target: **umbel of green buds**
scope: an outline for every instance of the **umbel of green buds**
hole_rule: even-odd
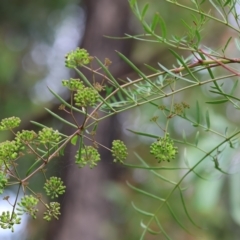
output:
[[[88,52],[84,49],[77,48],[76,50],[68,53],[65,57],[66,58],[65,62],[65,66],[69,68],[71,68],[80,67],[80,66],[89,64],[92,59],[92,57],[90,57]]]
[[[21,215],[25,213],[29,214],[34,219],[36,219],[36,213],[38,212],[38,208],[37,210],[36,205],[37,205],[39,200],[31,195],[26,195],[28,196],[24,196],[18,204],[17,211],[18,209],[18,215]]]
[[[54,130],[51,128],[43,128],[40,132],[39,130],[38,138],[40,142],[40,143],[47,144],[47,143],[53,145],[57,143],[61,140],[61,137],[58,131],[59,130]]]
[[[55,177],[54,176],[52,177],[46,181],[45,185],[44,183],[44,188],[46,192],[46,194],[52,198],[56,198],[60,195],[64,194],[66,188],[67,187],[63,185],[63,180],[62,182],[61,178]]]
[[[75,105],[78,106],[82,107],[93,106],[98,102],[99,98],[99,93],[94,89],[87,87],[86,87],[82,90],[78,90],[74,95]]]
[[[91,146],[84,146],[80,149],[82,150],[78,150],[76,156],[75,155],[76,160],[75,163],[81,168],[88,164],[90,168],[92,168],[97,165],[97,162],[100,161],[100,154],[99,154],[97,149]]]
[[[81,107],[95,106],[99,99],[99,94],[97,90],[96,89],[84,86],[83,82],[81,80],[77,79],[70,78],[70,80],[64,80],[62,81],[62,85],[70,90],[75,92],[74,95],[75,105]]]
[[[46,205],[47,209],[44,213],[44,219],[48,221],[49,221],[53,218],[58,219],[56,220],[60,219],[58,217],[60,214],[60,204],[57,202],[50,202],[49,206],[47,203]]]
[[[164,161],[168,161],[169,162],[175,158],[178,152],[178,151],[177,147],[174,146],[174,142],[173,141],[169,136],[169,134],[167,134],[163,137],[158,139],[157,142],[152,143],[150,147],[150,153],[154,155],[154,156],[158,161],[159,162]]]
[[[82,91],[84,88],[85,87],[83,83],[80,79],[76,79],[70,78],[70,80],[62,80],[62,85],[72,91],[76,91],[78,90]]]
[[[0,123],[0,130],[7,130],[15,128],[19,126],[21,121],[20,118],[16,117],[12,117],[3,119],[2,120]]]
[[[122,142],[124,141],[118,140],[114,140],[112,143],[112,149],[111,149],[113,157],[114,157],[114,162],[118,162],[123,163],[124,160],[126,160],[128,154],[126,145]]]
[[[0,216],[0,227],[4,229],[11,229],[13,233],[14,231],[14,225],[16,224],[20,224],[21,222],[21,217],[20,219],[16,213],[10,213],[8,210],[7,212],[3,212]]]

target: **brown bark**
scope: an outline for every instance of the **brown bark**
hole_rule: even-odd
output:
[[[61,202],[62,206],[62,214],[59,220],[50,224],[46,239],[55,240],[65,240],[69,239],[74,240],[103,240],[112,239],[108,233],[104,232],[104,226],[110,219],[109,203],[104,198],[104,184],[107,179],[111,177],[114,166],[111,162],[110,154],[105,151],[101,152],[102,161],[95,169],[91,170],[87,167],[83,169],[78,169],[74,162],[74,156],[77,150],[71,147],[66,150],[64,160],[66,167],[62,176],[67,186],[67,190]],[[99,1],[93,0],[86,0],[85,3],[87,13],[86,28],[81,47],[87,49],[92,56],[96,56],[103,61],[105,57],[109,58],[113,63],[109,68],[114,76],[119,76],[125,74],[129,71],[129,67],[124,62],[120,60],[114,50],[117,50],[129,57],[131,49],[131,41],[114,40],[105,38],[102,35],[119,36],[123,36],[125,33],[130,32],[128,28],[130,15],[130,11],[127,0],[103,0]],[[97,133],[99,141],[103,144],[109,146],[115,130],[114,124],[114,117],[101,123]],[[91,79],[92,74],[85,72],[86,76]]]

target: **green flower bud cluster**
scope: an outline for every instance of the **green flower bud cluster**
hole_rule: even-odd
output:
[[[65,61],[65,66],[69,68],[74,68],[80,66],[89,64],[92,58],[93,57],[90,57],[88,52],[84,49],[77,48],[76,50],[69,53],[65,56],[66,60]]]
[[[62,182],[61,178],[55,177],[51,177],[49,180],[48,179],[44,185],[44,188],[46,192],[46,194],[52,198],[52,199],[58,197],[58,196],[63,194],[65,192],[66,186],[63,185],[63,180]]]
[[[8,181],[7,175],[2,172],[0,172],[0,194],[2,194],[6,185]]]
[[[174,142],[169,136],[169,134],[166,134],[166,136],[159,139],[158,140],[158,141],[151,144],[150,149],[150,153],[154,155],[154,156],[158,161],[159,162],[164,161],[168,161],[175,159],[176,155],[177,155],[178,151],[177,147],[174,146]]]
[[[57,202],[50,202],[49,206],[47,203],[46,205],[47,209],[44,213],[44,218],[42,218],[48,221],[50,221],[52,218],[53,217],[56,219],[58,219],[58,217],[60,214],[60,204]]]
[[[118,140],[114,140],[112,143],[112,149],[111,149],[113,157],[114,157],[114,162],[118,162],[123,163],[124,160],[126,160],[128,154],[126,145],[122,142],[124,141]]]
[[[40,132],[39,130],[38,138],[41,143],[46,144],[50,144],[54,145],[60,141],[61,139],[60,132],[59,134],[58,130],[54,130],[51,128],[43,128]]]
[[[0,216],[0,227],[4,229],[11,229],[13,233],[14,229],[13,227],[14,225],[15,224],[20,224],[21,222],[21,218],[19,218],[17,214],[13,213],[11,215],[9,211],[5,212],[3,212]]]
[[[36,219],[36,213],[38,212],[38,208],[37,210],[36,205],[37,205],[39,200],[31,195],[26,195],[28,196],[24,196],[18,204],[19,207],[16,208],[17,212],[18,210],[18,215],[23,215],[25,213],[29,214],[33,219]]]
[[[77,153],[75,157],[76,159],[75,163],[81,168],[88,164],[89,164],[89,167],[92,168],[97,165],[97,162],[100,161],[100,155],[97,150],[97,149],[91,146],[84,146],[86,147],[82,147],[80,155],[78,150]]]
[[[20,118],[16,117],[12,117],[3,119],[2,120],[0,123],[0,130],[7,130],[15,128],[19,126],[21,122]]]
[[[81,92],[84,88],[84,85],[82,81],[79,80],[81,79],[76,79],[70,78],[70,80],[62,80],[62,84],[63,86],[68,88],[69,90],[74,91],[81,90]]]
[[[10,162],[8,161],[14,160],[19,156],[19,152],[22,148],[19,143],[18,143],[15,141],[8,141],[7,139],[7,141],[0,143],[0,162],[4,162],[8,164]]]
[[[64,80],[62,81],[62,85],[66,87],[70,90],[72,91],[76,91],[76,93],[74,95],[75,105],[78,106],[82,107],[93,106],[96,104],[99,99],[99,95],[97,90],[93,88],[87,87],[85,87],[82,81],[78,79],[74,79],[70,78],[70,80]]]
[[[99,98],[99,94],[97,90],[87,87],[83,88],[85,89],[79,90],[74,94],[75,105],[78,106],[82,107],[93,106],[98,102]]]
[[[15,138],[17,142],[21,143],[23,142],[27,144],[31,142],[36,138],[37,138],[37,134],[33,131],[25,130],[20,131],[22,132],[17,132],[16,137],[17,138]]]

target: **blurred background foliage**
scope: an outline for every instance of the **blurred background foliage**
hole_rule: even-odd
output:
[[[47,85],[66,98],[67,94],[61,87],[61,80],[66,79],[73,74],[64,68],[64,58],[65,54],[81,44],[85,28],[87,14],[95,14],[86,12],[84,7],[86,3],[75,0],[46,1],[38,0],[33,1],[25,0],[20,2],[16,0],[8,1],[2,0],[0,5],[0,85],[1,119],[6,117],[17,116],[23,120],[23,125],[29,127],[28,122],[32,120],[44,121],[58,129],[62,127],[45,112],[44,107],[53,108],[58,104],[47,90]],[[202,170],[203,175],[211,180],[204,181],[194,176],[186,180],[187,190],[187,196],[186,200],[189,213],[204,230],[195,228],[186,217],[180,202],[172,200],[171,205],[179,219],[194,235],[190,235],[178,226],[168,209],[164,209],[161,213],[161,218],[167,232],[171,233],[172,239],[185,240],[197,239],[206,240],[224,239],[222,240],[239,239],[239,217],[234,217],[239,210],[239,186],[235,183],[240,181],[238,176],[230,177],[215,174],[214,165],[209,164],[207,171]],[[126,180],[135,186],[163,196],[167,194],[171,186],[143,170],[138,169],[132,170],[122,170],[117,180],[104,182],[104,197],[110,202],[109,206],[111,214],[104,221],[99,239],[129,240],[138,239],[141,232],[139,222],[144,220],[131,206],[131,200],[137,206],[143,206],[147,209],[155,209],[157,205],[153,200],[149,201],[145,196],[135,192],[126,185]],[[154,116],[160,114],[160,124],[164,124],[164,119],[159,110],[153,107],[144,106],[120,115],[117,120],[121,127],[122,136],[130,147],[129,162],[137,163],[136,157],[133,152],[137,152],[140,156],[148,161],[150,165],[158,165],[149,154],[149,145],[153,140],[135,136],[125,129],[140,130],[144,132],[162,134],[160,129],[149,120]],[[170,68],[175,62],[165,45],[134,41],[129,52],[129,58],[144,71],[150,73],[143,63],[158,67],[158,62]],[[146,19],[151,20],[154,13],[158,12],[165,20],[169,30],[169,35],[183,35],[186,30],[179,19],[183,19],[192,25],[192,18],[188,11],[179,8],[162,1],[153,0]],[[22,226],[27,229],[27,234],[19,236],[19,231],[14,235],[3,233],[1,239],[46,239],[47,229],[50,225],[42,222],[31,221]],[[221,25],[209,22],[203,34],[205,44],[216,49],[228,38],[230,32]],[[212,117],[213,126],[217,128],[227,125],[234,129],[239,121],[239,116],[226,106],[218,108]],[[202,92],[190,91],[184,95],[180,94],[175,97],[180,101],[184,101],[193,106],[192,98],[198,95],[202,98],[201,106],[205,107],[204,102],[208,97],[208,90],[203,87]],[[179,119],[171,123],[171,132],[176,138],[180,137],[184,128],[187,138],[191,139],[193,130]],[[135,33],[142,33],[142,27],[132,13],[128,27]],[[50,170],[57,173],[63,172],[67,165],[55,163],[49,166]],[[228,151],[230,165],[235,164],[234,171],[238,172],[238,155],[232,156]],[[170,171],[162,174],[167,178],[178,180],[179,172]],[[41,178],[36,177],[35,185],[36,191],[40,191]],[[212,140],[211,136],[201,139],[202,144],[210,144]],[[189,160],[194,159],[197,153],[189,149]],[[5,132],[1,132],[0,140],[12,137]],[[147,240],[160,239],[159,237],[148,235]],[[119,77],[129,76],[136,77],[134,73],[130,72]],[[145,4],[146,0],[139,0],[140,7]],[[107,16],[111,12],[111,8],[105,10]],[[124,18],[124,13],[119,13],[118,18]],[[179,51],[180,56],[188,53]],[[204,7],[210,7],[207,0]],[[178,166],[183,163],[180,157]],[[98,28],[97,21],[94,27]],[[114,19],[109,20],[114,24]],[[229,120],[226,115],[231,115]],[[121,40],[110,40],[116,42]],[[212,177],[210,171],[214,172]],[[230,85],[232,80],[228,80]]]

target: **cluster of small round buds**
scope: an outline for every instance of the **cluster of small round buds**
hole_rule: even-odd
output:
[[[128,154],[126,145],[122,142],[124,141],[118,140],[114,140],[112,143],[112,149],[111,149],[113,157],[114,157],[114,162],[118,162],[123,163],[124,160],[126,160]]]
[[[69,68],[73,68],[78,67],[80,66],[89,64],[92,59],[92,57],[90,57],[88,52],[84,49],[77,48],[76,50],[68,53],[65,57],[66,58],[65,62],[65,66]]]
[[[16,117],[9,117],[11,118],[6,118],[1,120],[0,125],[0,130],[7,130],[15,128],[19,126],[21,122],[20,118]]]
[[[54,176],[52,177],[46,181],[45,185],[44,183],[44,188],[46,192],[46,194],[52,198],[54,198],[58,197],[58,196],[63,194],[65,192],[66,186],[63,185],[63,180],[62,182],[61,178],[55,177]]]
[[[89,167],[92,168],[96,166],[98,161],[100,161],[100,154],[99,154],[97,149],[91,146],[83,146],[79,155],[79,151],[77,151],[77,153],[75,157],[76,159],[75,163],[81,168],[89,164]]]
[[[43,219],[47,221],[49,221],[54,217],[56,219],[58,219],[58,217],[61,213],[60,212],[60,204],[57,202],[50,202],[48,206],[48,204],[46,204],[47,209],[44,213],[44,215]]]
[[[37,134],[32,130],[31,131],[27,130],[22,130],[21,132],[17,132],[16,137],[16,141],[20,142],[29,143],[33,141],[33,140],[37,138]]]
[[[167,135],[163,137],[158,139],[157,141],[151,144],[150,148],[150,152],[158,161],[159,162],[164,161],[168,161],[168,162],[174,159],[175,159],[176,155],[177,155],[178,151],[177,147],[174,146],[174,142],[169,136],[169,134],[165,134]]]
[[[59,134],[58,130],[54,130],[51,128],[44,128],[40,131],[39,131],[38,135],[38,139],[40,142],[41,143],[46,144],[50,144],[52,145],[58,143],[61,139],[60,132]]]
[[[70,78],[70,80],[62,80],[62,85],[72,91],[82,90],[84,89],[84,85],[82,81],[80,79],[76,79]]]
[[[93,106],[98,102],[99,98],[99,93],[94,89],[87,87],[86,87],[82,90],[78,90],[74,95],[75,105],[78,106],[82,107]]]
[[[39,200],[31,195],[25,195],[18,204],[17,211],[18,211],[18,215],[21,215],[25,213],[29,214],[34,219],[36,219],[36,213],[38,212],[38,208],[37,210],[36,205],[37,205]]]

